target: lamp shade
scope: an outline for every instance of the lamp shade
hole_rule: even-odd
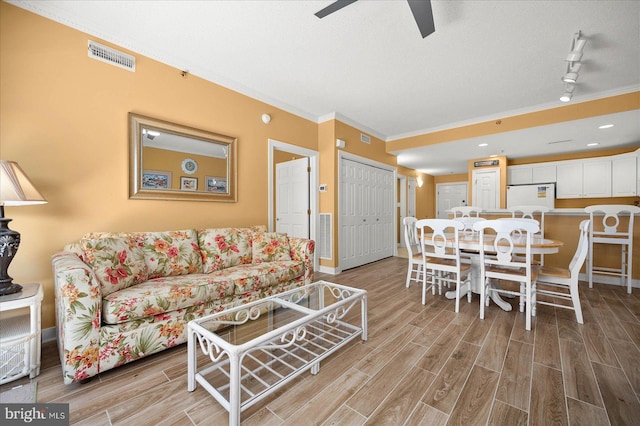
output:
[[[31,204],[43,204],[47,202],[44,198],[34,186],[30,180],[18,164],[12,161],[0,160],[0,205],[15,206]]]

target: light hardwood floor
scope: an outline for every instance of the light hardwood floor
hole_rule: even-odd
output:
[[[599,285],[590,290],[584,282],[581,287],[585,325],[577,324],[572,311],[540,305],[531,333],[524,330],[524,314],[502,311],[493,304],[488,308],[486,320],[479,320],[477,295],[470,304],[462,300],[460,314],[454,314],[454,303],[443,296],[429,296],[425,307],[421,304],[420,288],[415,284],[405,289],[406,259],[394,257],[335,275],[315,274],[318,278],[368,290],[369,339],[353,341],[324,362],[317,377],[306,374],[262,402],[242,413],[242,425],[354,425],[367,424],[390,425],[551,425],[628,425],[640,423],[640,289],[628,296],[622,287]],[[191,393],[186,390],[186,344],[105,373],[84,385],[63,385],[55,342],[43,345],[43,367],[38,380],[38,402],[64,402],[70,404],[71,423],[92,425],[227,424],[227,412],[201,387]],[[1,390],[27,382],[26,378],[2,386]]]

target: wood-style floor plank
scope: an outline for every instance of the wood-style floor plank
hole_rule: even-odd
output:
[[[561,371],[534,362],[533,367],[531,397],[529,416],[529,423],[531,426],[560,425],[567,425],[568,422],[562,375]]]
[[[477,365],[474,366],[467,382],[450,416],[448,425],[483,425],[487,422],[494,399],[495,390],[498,382],[499,373]]]
[[[636,395],[627,380],[621,369],[594,362],[592,363],[597,381],[602,394],[606,411],[612,425],[627,425],[636,424],[640,418],[640,403]]]
[[[354,340],[322,362],[319,375],[305,373],[242,413],[242,425],[278,426],[288,424],[357,425],[365,424],[390,425],[540,425],[544,424],[597,425],[635,424],[640,417],[640,403],[637,392],[640,385],[640,290],[628,295],[624,287],[595,284],[593,290],[581,282],[580,289],[585,324],[577,324],[574,312],[560,308],[540,307],[531,331],[524,330],[524,315],[517,310],[517,299],[505,299],[516,308],[508,313],[491,304],[484,320],[480,320],[477,294],[470,305],[463,299],[459,314],[454,313],[454,302],[439,295],[429,295],[426,305],[422,305],[419,285],[405,288],[406,259],[390,258],[335,275],[317,274],[315,278],[366,289],[368,293],[369,341]],[[38,382],[38,403],[61,402],[70,404],[71,425],[197,425],[228,424],[228,413],[200,385],[192,394],[186,390],[186,344],[176,347],[101,374],[85,385],[64,385],[55,341],[43,344],[41,374],[33,380]],[[28,377],[0,386],[0,391],[30,382]],[[359,311],[347,314],[354,319],[359,319]]]
[[[427,404],[449,415],[464,385],[479,351],[481,347],[462,341],[459,344],[428,390],[422,401]]]
[[[501,401],[495,401],[488,424],[490,426],[500,426],[504,425],[521,426],[527,426],[528,418],[527,412],[506,404]]]
[[[562,359],[562,369],[564,376],[565,384],[565,391],[567,396],[596,406],[603,407],[602,401],[595,377],[593,373],[592,367],[585,350],[584,344],[578,343],[568,340],[561,339],[560,344]]]
[[[528,409],[530,397],[531,375],[534,346],[526,343],[511,339],[508,349],[497,390],[496,399],[504,402],[510,405],[526,412]]]

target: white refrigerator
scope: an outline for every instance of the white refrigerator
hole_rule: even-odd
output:
[[[506,198],[507,204],[507,208],[525,205],[535,205],[546,206],[553,210],[555,203],[555,184],[551,183],[549,184],[514,185],[512,185],[507,187],[507,194]]]

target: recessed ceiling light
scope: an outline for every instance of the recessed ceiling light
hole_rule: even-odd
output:
[[[602,125],[597,128],[602,129],[607,129],[615,126],[612,124],[605,124],[607,125]]]
[[[499,155],[495,154],[491,154],[493,155],[490,155],[490,158],[496,157]]]
[[[482,147],[484,147],[488,146],[488,143],[481,143],[477,146]]]
[[[588,143],[587,146],[590,147],[597,146],[600,144],[596,142],[592,142],[594,143]]]

